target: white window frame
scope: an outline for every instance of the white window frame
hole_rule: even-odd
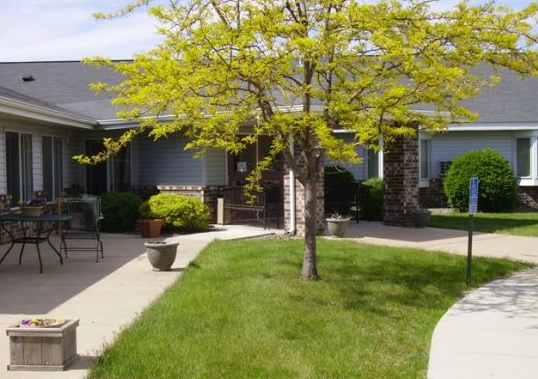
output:
[[[43,183],[43,188],[46,192],[47,200],[51,201],[63,195],[63,175],[64,169],[63,165],[64,151],[65,150],[63,138],[51,135],[41,135],[42,151],[42,157],[43,163],[42,167]],[[46,151],[44,142],[44,138],[50,138],[52,156],[50,157],[51,161],[51,172],[45,172],[45,151]],[[51,178],[52,188],[45,188],[45,178],[47,177]],[[59,151],[57,151],[59,146]]]
[[[530,175],[523,177],[517,177],[520,186],[538,186],[538,131],[528,131],[522,132],[514,133],[513,152],[513,170],[517,176],[518,169],[517,164],[518,162],[517,139],[530,138]]]
[[[12,205],[17,205],[18,200],[29,200],[33,199],[34,195],[33,164],[33,135],[30,133],[25,133],[17,131],[5,130],[5,137],[6,161],[6,179],[7,191],[12,197]],[[7,132],[17,136],[17,141],[16,152],[13,152],[17,158],[17,167],[8,167],[7,156],[8,143],[7,140]],[[17,193],[12,193],[13,188],[10,188],[9,184],[12,180],[16,180],[19,182],[16,186]],[[13,171],[11,170],[16,170],[15,178],[9,178],[9,176]],[[23,136],[25,139],[23,142]]]
[[[432,136],[425,132],[420,131],[418,141],[418,163],[419,187],[429,187],[432,174]],[[423,176],[423,169],[422,171],[423,163],[423,159],[426,159],[426,163],[428,172],[426,176]],[[428,146],[428,150],[425,154],[422,148],[422,144],[425,140]]]

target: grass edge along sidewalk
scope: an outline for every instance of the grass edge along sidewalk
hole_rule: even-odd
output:
[[[477,232],[505,234],[523,236],[538,237],[538,212],[520,213],[487,213],[479,212],[473,216],[473,229]],[[469,214],[464,212],[451,211],[447,212],[439,212],[433,209],[431,221],[428,227],[463,230],[468,230],[469,224]]]
[[[438,321],[448,308],[469,289],[465,284],[465,257],[413,249],[360,244],[352,241],[332,241],[320,239],[318,247],[321,281],[307,282],[299,280],[302,252],[302,240],[215,241],[209,245],[166,292],[146,309],[134,323],[120,334],[115,342],[104,350],[91,367],[89,378],[212,378],[418,378],[426,376],[431,335]],[[521,263],[504,260],[476,258],[474,264],[474,282],[477,286],[529,266]]]

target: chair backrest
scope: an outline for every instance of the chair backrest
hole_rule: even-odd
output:
[[[94,231],[98,229],[98,224],[101,217],[101,200],[98,196],[84,195],[81,197],[67,199],[67,213],[72,216],[69,224],[69,228],[72,229]]]

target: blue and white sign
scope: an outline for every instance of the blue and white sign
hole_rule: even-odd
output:
[[[476,214],[477,212],[478,205],[479,183],[479,179],[477,178],[471,178],[470,180],[469,191],[469,214]]]

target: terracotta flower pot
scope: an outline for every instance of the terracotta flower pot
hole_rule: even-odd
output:
[[[140,219],[137,223],[138,230],[143,238],[155,238],[160,236],[161,234],[162,227],[165,222],[161,219]]]

